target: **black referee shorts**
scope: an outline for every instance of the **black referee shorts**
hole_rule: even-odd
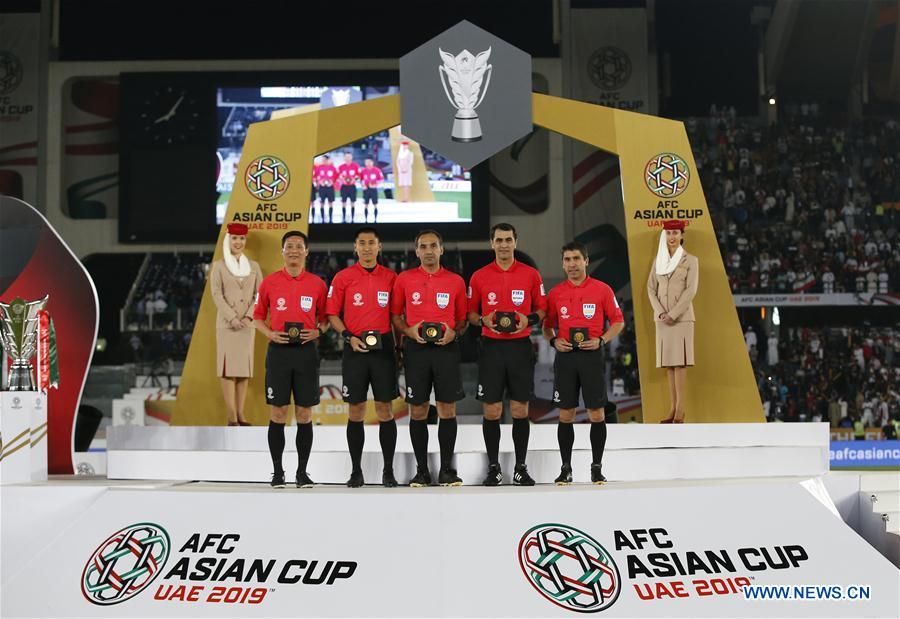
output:
[[[319,404],[319,357],[317,347],[314,343],[299,345],[276,344],[270,342],[266,353],[266,403],[273,406],[285,406],[290,404],[292,393],[295,406],[310,407]]]
[[[534,371],[535,359],[532,344],[529,337],[506,340],[482,337],[479,358],[477,399],[487,403],[502,402],[505,391],[511,400],[528,403],[534,396]]]
[[[340,196],[342,201],[356,201],[357,197],[357,187],[354,185],[342,185],[340,189]]]
[[[575,351],[564,353],[557,352],[554,363],[554,387],[553,402],[561,409],[570,409],[577,408],[579,403],[579,389],[584,400],[585,407],[589,409],[603,408],[607,400],[605,380],[605,361],[603,347],[592,351]]]
[[[378,204],[378,188],[365,188],[363,191],[363,199],[364,203],[368,205],[370,203],[376,205]]]
[[[394,341],[391,333],[382,334],[382,349],[363,353],[355,352],[349,344],[344,345],[342,358],[343,400],[351,404],[364,403],[368,398],[368,391],[370,384],[375,402],[390,402],[398,396],[397,371],[394,348]]]
[[[333,202],[335,198],[335,192],[333,186],[322,186],[318,188],[318,195],[321,200],[327,200]]]
[[[406,338],[404,345],[404,369],[406,385],[406,402],[417,405],[429,402],[433,387],[436,402],[452,403],[461,400],[465,397],[461,377],[459,344],[455,342],[442,346],[431,344],[422,344]]]

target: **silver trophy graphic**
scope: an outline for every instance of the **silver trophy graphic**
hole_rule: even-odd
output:
[[[451,133],[451,140],[458,142],[474,142],[482,139],[482,132],[478,116],[475,110],[484,100],[490,81],[493,66],[487,63],[491,53],[491,47],[475,56],[467,50],[463,50],[455,57],[439,48],[439,53],[444,64],[438,67],[440,79],[446,95],[451,104],[457,109]]]
[[[50,295],[46,295],[43,299],[29,302],[17,297],[8,304],[0,302],[0,343],[12,362],[8,376],[7,391],[32,391],[36,390],[31,360],[37,351],[38,313],[46,307]]]

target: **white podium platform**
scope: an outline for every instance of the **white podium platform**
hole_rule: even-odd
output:
[[[1,533],[0,615],[4,617],[350,617],[558,617],[590,612],[605,617],[898,617],[900,572],[839,518],[819,476],[771,478],[632,482],[612,482],[603,486],[397,489],[328,487],[274,490],[264,484],[129,482],[74,478],[0,487]],[[744,586],[786,592],[792,599],[746,599]]]
[[[629,481],[688,479],[774,477],[794,475],[824,475],[829,469],[829,442],[828,423],[790,424],[695,424],[673,425],[609,424],[603,471],[609,480]],[[268,481],[272,466],[268,451],[266,427],[150,427],[118,426],[107,429],[108,478],[142,480]],[[318,483],[343,484],[351,473],[344,426],[316,426],[308,473]],[[537,483],[550,483],[558,475],[560,464],[555,424],[532,424],[527,464]],[[481,426],[464,424],[458,427],[455,466],[466,485],[481,484],[487,466]],[[575,482],[588,482],[591,457],[588,424],[576,424],[573,464]],[[364,475],[369,483],[380,483],[382,464],[377,426],[367,426],[363,463]],[[414,474],[414,459],[407,426],[400,425],[394,469],[401,484]],[[503,425],[501,441],[501,464],[509,484],[514,462],[511,426]],[[295,428],[286,427],[286,443],[284,463],[287,472],[296,470]],[[432,473],[436,476],[439,464],[437,426],[430,426],[429,454]]]

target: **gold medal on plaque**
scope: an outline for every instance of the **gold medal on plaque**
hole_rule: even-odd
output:
[[[437,342],[442,337],[443,331],[443,326],[439,323],[429,323],[427,322],[422,324],[421,331],[423,339],[427,342]]]
[[[297,344],[301,343],[300,337],[303,327],[302,323],[296,322],[286,322],[284,328],[284,329],[288,336],[290,344]]]
[[[495,330],[501,332],[510,333],[516,331],[517,323],[517,316],[515,312],[496,312],[495,319]]]
[[[570,328],[570,342],[574,348],[579,348],[581,344],[589,339],[589,332],[588,328],[582,327],[575,328]]]

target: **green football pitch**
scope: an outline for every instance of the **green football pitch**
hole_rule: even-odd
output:
[[[435,200],[442,202],[456,202],[458,205],[458,216],[462,219],[471,219],[472,214],[471,197],[471,192],[434,192]]]

